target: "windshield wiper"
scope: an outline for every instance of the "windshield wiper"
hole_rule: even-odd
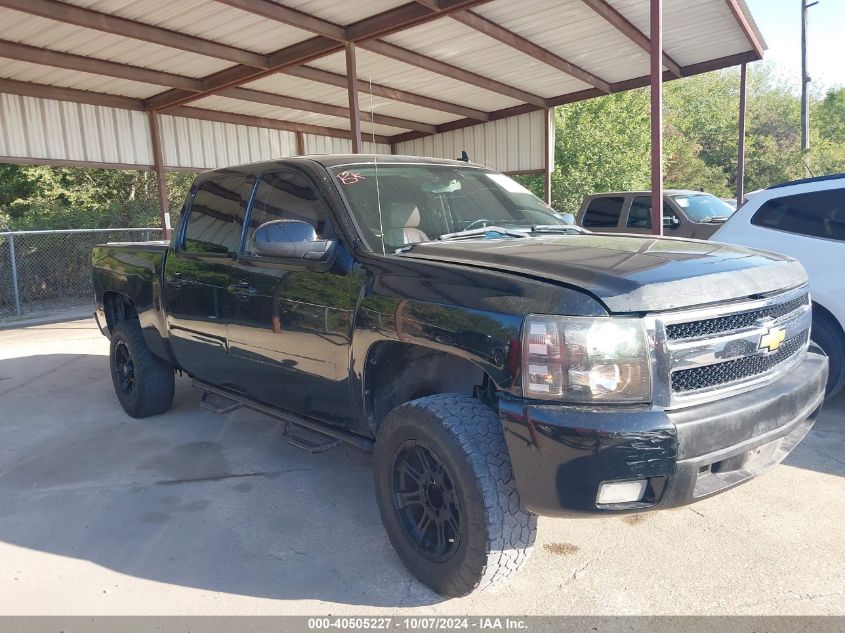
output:
[[[726,222],[729,218],[726,216],[711,216],[711,217],[704,219],[703,222],[714,223],[722,223]]]
[[[452,233],[443,234],[438,237],[439,240],[454,240],[467,239],[481,235],[485,235],[489,233],[496,233],[504,236],[521,238],[528,237],[525,232],[520,232],[496,226],[488,226],[475,229],[471,229]]]
[[[581,227],[574,225],[537,225],[531,227],[530,232],[533,233],[567,233],[572,232],[581,234],[590,232]]]

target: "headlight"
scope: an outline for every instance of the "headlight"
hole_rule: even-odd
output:
[[[651,400],[650,359],[643,319],[610,317],[574,317],[531,315],[526,318],[523,340],[523,393],[528,397],[574,402],[647,402]]]

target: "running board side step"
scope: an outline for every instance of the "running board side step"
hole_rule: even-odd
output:
[[[296,427],[299,432],[293,434],[291,431],[293,425],[288,423],[283,434],[286,439],[288,444],[312,454],[321,453],[336,447],[341,443],[340,439],[334,438],[321,432],[312,431],[303,427]]]
[[[286,423],[285,437],[292,445],[312,453],[322,452],[336,446],[338,442],[343,442],[368,453],[372,453],[374,444],[373,440],[335,427],[318,420],[276,408],[252,399],[240,393],[193,378],[192,385],[204,391],[201,405],[217,413],[222,408],[214,409],[203,404],[204,399],[208,402],[225,403],[221,411],[225,413],[242,406]],[[327,436],[328,442],[315,442],[302,436],[290,433],[291,424],[318,435],[318,437]],[[235,408],[229,408],[233,403]],[[208,400],[213,396],[214,400]]]
[[[241,407],[241,403],[228,397],[204,390],[199,402],[200,406],[216,414],[224,415],[231,412]]]

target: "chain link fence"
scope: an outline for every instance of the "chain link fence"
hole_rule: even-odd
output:
[[[145,241],[162,239],[162,228],[127,228],[123,229],[93,229],[42,231],[0,231],[0,320],[91,304],[93,300],[91,251],[95,244],[119,241]]]

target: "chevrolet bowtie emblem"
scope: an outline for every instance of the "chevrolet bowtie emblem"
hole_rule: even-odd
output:
[[[786,335],[786,330],[781,327],[771,327],[761,336],[758,349],[767,351],[768,352],[774,352],[780,347],[784,340]]]

